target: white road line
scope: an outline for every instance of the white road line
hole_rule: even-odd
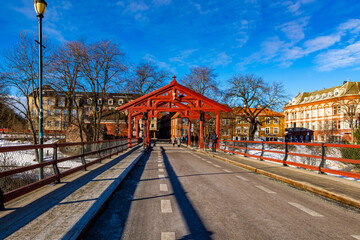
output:
[[[211,164],[213,162],[209,161],[206,161],[206,162]]]
[[[168,191],[168,187],[167,184],[160,184],[160,191]]]
[[[215,167],[220,168],[220,166],[215,164],[214,165]]]
[[[158,175],[159,178],[165,178],[165,175],[163,174]]]
[[[238,178],[244,181],[250,181],[248,179],[240,176],[235,176]]]
[[[256,187],[266,192],[272,194],[274,194],[277,193],[265,187],[258,185]]]
[[[158,169],[160,173],[161,172],[164,172],[164,169],[160,168],[162,169]]]
[[[175,232],[162,232],[161,235],[161,240],[175,240]]]
[[[317,217],[322,217],[324,216],[316,212],[301,205],[297,203],[291,202],[287,202],[291,205],[303,211],[312,216]]]
[[[158,164],[158,167],[163,167],[163,165],[162,164]]]
[[[360,235],[351,235],[352,237],[358,240],[360,240]]]
[[[172,213],[171,203],[170,200],[161,200],[161,212],[164,213]]]
[[[224,171],[228,173],[230,173],[232,172],[226,169],[221,169]]]

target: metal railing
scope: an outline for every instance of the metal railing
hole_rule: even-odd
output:
[[[4,209],[4,203],[23,195],[50,183],[59,183],[62,178],[81,170],[85,170],[90,166],[112,156],[116,155],[129,148],[128,146],[129,142],[128,139],[117,139],[113,140],[86,142],[60,143],[37,145],[25,145],[4,147],[0,147],[0,176],[0,210]],[[31,157],[35,157],[34,151],[41,149],[50,154],[45,154],[44,163],[29,164],[26,166],[19,166],[11,160],[21,161],[28,154],[32,154]],[[44,173],[44,178],[39,180],[37,175],[38,169],[43,169]],[[131,139],[132,146],[136,146],[136,138]],[[11,164],[3,164],[7,162]]]
[[[229,153],[241,155],[245,157],[249,157],[258,159],[262,161],[268,161],[273,162],[287,166],[287,165],[310,170],[316,171],[320,173],[324,173],[356,179],[360,179],[360,145],[321,143],[304,143],[282,142],[252,141],[220,140],[220,146],[218,150]],[[208,140],[205,144],[206,148],[211,148],[211,141]]]

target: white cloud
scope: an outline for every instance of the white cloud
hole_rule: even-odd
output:
[[[350,33],[355,34],[360,32],[360,19],[351,19],[346,22],[342,24],[338,27],[339,32],[343,34],[344,34],[348,31],[350,31]]]
[[[304,47],[306,48],[306,52],[309,53],[311,53],[319,50],[326,49],[333,45],[341,40],[341,38],[339,34],[335,34],[333,35],[325,36],[321,36],[314,39],[309,40],[304,43]]]
[[[134,13],[145,11],[149,9],[149,6],[144,3],[141,3],[131,2],[128,7],[127,7],[125,11],[129,12]]]
[[[162,61],[159,61],[154,55],[150,54],[146,54],[143,58],[143,59],[153,62],[159,66],[159,68],[165,69],[169,71],[174,74],[177,74],[177,72],[175,68],[176,67],[173,67],[167,63]]]
[[[178,55],[169,59],[170,62],[178,62],[181,64],[179,65],[183,65],[187,64],[185,60],[187,58],[193,53],[197,51],[199,49],[189,49],[187,50],[181,51]]]
[[[228,55],[224,52],[219,52],[219,54],[218,52],[214,58],[210,60],[212,65],[215,67],[220,66],[226,66],[232,62],[232,60],[231,56]]]
[[[153,4],[156,6],[158,6],[169,5],[171,2],[171,0],[153,0]]]
[[[301,18],[295,21],[292,21],[279,26],[284,33],[290,41],[297,42],[305,38],[304,29],[308,24],[308,17],[303,17],[305,18]]]
[[[316,57],[316,62],[318,65],[318,69],[321,71],[328,71],[333,70],[338,68],[349,67],[356,65],[360,63],[360,40],[359,42],[349,45],[346,47],[342,49],[338,49],[330,50],[328,52],[320,54]]]

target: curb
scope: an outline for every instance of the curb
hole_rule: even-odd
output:
[[[276,174],[252,167],[245,164],[241,163],[222,157],[218,156],[199,150],[193,148],[189,148],[193,150],[207,155],[218,159],[231,164],[244,168],[249,170],[266,176],[274,179],[288,184],[307,191],[314,193],[347,205],[353,207],[360,209],[360,201],[340,194],[334,193],[319,187],[312,185],[311,184],[293,180]]]
[[[83,226],[81,229],[76,230],[74,230],[78,232],[78,234],[75,233],[68,238],[69,239],[82,239],[86,232],[96,219],[104,210],[110,201],[110,200],[115,192],[120,186],[121,184],[127,177],[135,166],[143,156],[148,150],[148,148],[142,150],[138,157],[123,171],[116,182],[116,186],[109,192],[108,191],[108,196],[105,197],[104,200],[99,202],[98,204],[100,205],[98,209],[97,209]]]

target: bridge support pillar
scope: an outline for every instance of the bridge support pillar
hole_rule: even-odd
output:
[[[220,112],[217,112],[216,115],[216,134],[218,138],[216,145],[216,149],[219,149],[219,144],[220,138],[219,134],[220,128]]]
[[[128,146],[131,147],[132,129],[132,119],[131,117],[132,113],[133,112],[129,111],[128,120]]]
[[[188,144],[187,142],[188,146],[191,146],[191,121],[188,117]]]
[[[202,149],[203,147],[203,141],[204,143],[203,138],[203,121],[200,120],[200,137],[199,148]]]
[[[139,144],[139,118],[136,118],[136,143]]]

